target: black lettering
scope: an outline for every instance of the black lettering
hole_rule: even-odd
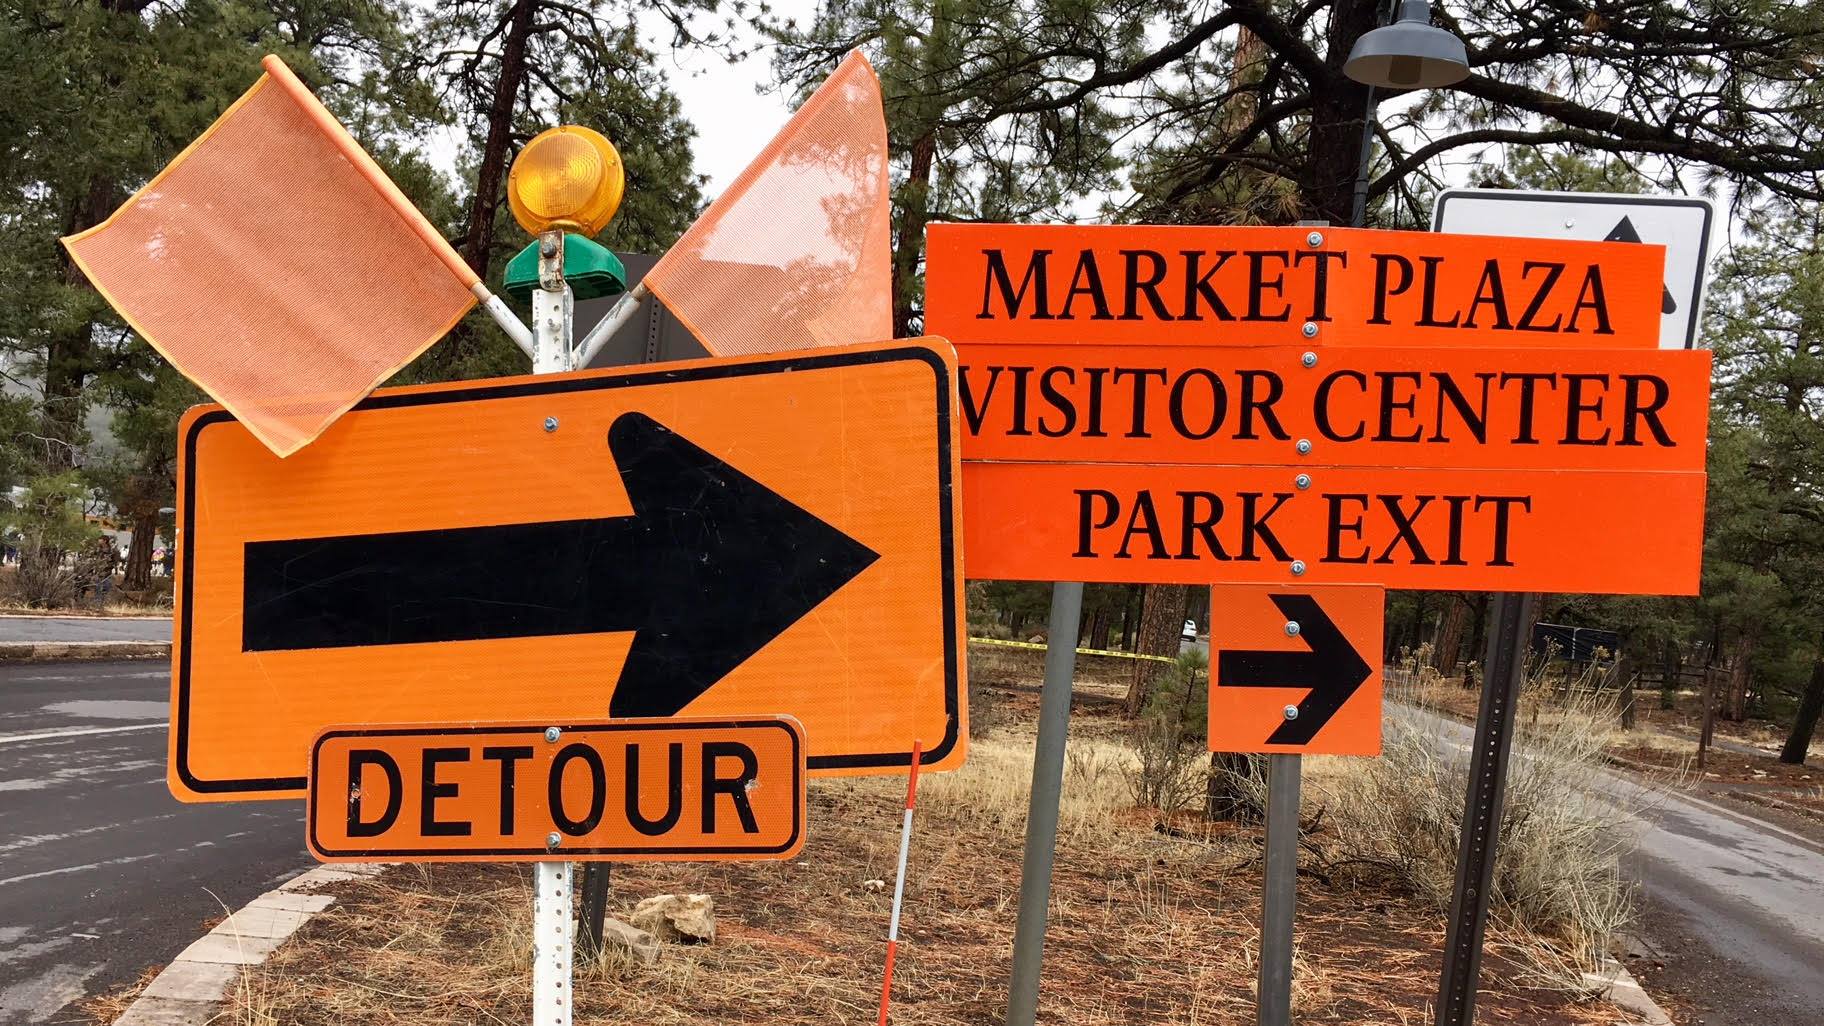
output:
[[[1091,316],[1091,320],[1108,320],[1112,318],[1093,249],[1080,250],[1077,266],[1058,317],[1065,320],[1075,319],[1072,309],[1078,296],[1088,296],[1095,310]]]
[[[1366,433],[1365,418],[1352,433],[1346,435],[1337,433],[1331,418],[1330,393],[1337,381],[1343,379],[1352,380],[1362,392],[1366,393],[1367,377],[1360,372],[1351,370],[1335,371],[1326,376],[1320,384],[1314,396],[1314,414],[1316,425],[1320,433],[1330,440],[1340,442],[1348,442],[1362,439]]]
[[[1249,271],[1248,311],[1245,319],[1252,321],[1286,321],[1290,319],[1291,307],[1283,302],[1284,292],[1284,271],[1288,263],[1288,253],[1281,251],[1248,251]],[[1274,293],[1282,299],[1282,309],[1276,314],[1263,313],[1264,294],[1269,291]],[[1278,275],[1270,279],[1265,277],[1265,264],[1268,259],[1276,259],[1280,265]]]
[[[1468,565],[1462,557],[1464,507],[1471,497],[1464,495],[1448,495],[1442,497],[1448,505],[1447,555],[1441,565],[1456,566]]]
[[[1312,307],[1306,319],[1317,322],[1326,322],[1330,320],[1327,311],[1327,292],[1329,262],[1333,259],[1337,261],[1339,268],[1347,268],[1347,253],[1338,251],[1323,251],[1301,250],[1294,255],[1293,262],[1295,268],[1307,259],[1314,259],[1318,262],[1314,275],[1313,302]]]
[[[1617,445],[1636,446],[1643,444],[1638,437],[1638,427],[1643,420],[1659,445],[1667,448],[1675,445],[1658,414],[1669,400],[1670,392],[1665,379],[1653,375],[1623,374],[1624,394],[1624,420],[1621,438]],[[1654,396],[1644,404],[1641,400],[1642,386],[1650,386]]]
[[[1220,251],[1210,254],[1216,257],[1215,263],[1200,276],[1199,265],[1204,253],[1197,250],[1180,251],[1186,259],[1185,282],[1185,299],[1181,320],[1199,321],[1203,318],[1198,309],[1199,298],[1208,303],[1217,320],[1230,321],[1236,319],[1210,283],[1211,278],[1235,255],[1235,251]]]
[[[1427,495],[1412,496],[1417,500],[1417,504],[1409,514],[1402,508],[1399,495],[1379,495],[1378,498],[1387,511],[1397,535],[1374,561],[1378,564],[1388,564],[1395,561],[1390,557],[1396,546],[1404,543],[1412,556],[1411,565],[1432,565],[1435,561],[1428,556],[1415,527],[1415,521],[1436,497]]]
[[[1053,438],[1066,436],[1074,430],[1077,422],[1076,408],[1069,396],[1061,393],[1054,383],[1054,377],[1061,374],[1068,383],[1075,384],[1075,372],[1071,367],[1055,366],[1046,370],[1040,377],[1040,394],[1047,401],[1063,416],[1063,425],[1055,429],[1048,427],[1045,415],[1041,414],[1038,423],[1040,435]]]
[[[1256,538],[1263,542],[1277,560],[1288,561],[1292,558],[1270,528],[1268,521],[1283,505],[1293,497],[1293,493],[1275,493],[1273,506],[1263,514],[1257,515],[1258,501],[1263,497],[1262,493],[1241,493],[1243,508],[1243,531],[1237,559],[1249,561],[1259,561],[1255,551]]]
[[[1226,414],[1226,390],[1216,374],[1206,368],[1194,368],[1177,377],[1170,392],[1168,408],[1170,419],[1176,432],[1184,437],[1197,440],[1207,439],[1217,432]],[[1211,409],[1208,427],[1199,432],[1192,430],[1187,421],[1185,410],[1185,395],[1188,383],[1195,378],[1208,382]]]
[[[1537,261],[1528,261],[1522,264],[1522,281],[1526,280],[1533,269],[1545,269],[1547,273],[1545,279],[1525,309],[1517,326],[1518,330],[1529,331],[1554,332],[1558,330],[1563,315],[1555,316],[1549,325],[1539,325],[1534,322],[1565,268],[1566,264]]]
[[[988,373],[988,383],[979,404],[975,400],[970,371],[976,369],[964,364],[960,369],[959,382],[959,390],[968,429],[971,436],[980,434],[988,404],[991,400],[999,378],[1006,368],[1001,366],[991,366],[986,369]]]
[[[460,793],[458,784],[437,781],[437,768],[445,763],[464,763],[470,760],[470,751],[466,748],[441,747],[425,749],[422,756],[421,782],[420,828],[422,836],[469,836],[473,825],[467,821],[439,820],[436,814],[436,803],[439,799],[455,797]]]
[[[598,752],[587,744],[573,743],[560,750],[554,759],[549,770],[547,799],[551,816],[560,830],[572,836],[582,836],[594,830],[599,824],[605,811],[606,791],[606,778],[605,767]],[[584,761],[590,777],[590,794],[588,811],[582,819],[572,819],[568,814],[564,801],[564,777],[568,765],[575,760]]]
[[[1136,438],[1152,437],[1146,427],[1147,395],[1147,380],[1155,376],[1162,385],[1168,377],[1165,368],[1116,368],[1113,374],[1114,382],[1119,383],[1124,376],[1133,378],[1131,427],[1125,437]]]
[[[1594,334],[1613,334],[1606,303],[1599,265],[1589,265],[1571,313],[1567,331],[1577,333],[1580,312],[1587,309],[1595,315],[1597,324]]]
[[[1473,509],[1478,512],[1485,503],[1492,503],[1496,506],[1493,540],[1493,557],[1487,565],[1494,566],[1510,566],[1514,565],[1508,557],[1508,548],[1510,529],[1509,510],[1514,505],[1519,505],[1524,512],[1530,513],[1531,497],[1513,496],[1480,496],[1475,499]]]
[[[1140,320],[1144,318],[1137,312],[1138,299],[1141,294],[1145,295],[1155,318],[1167,321],[1174,319],[1158,294],[1158,286],[1165,278],[1167,271],[1166,261],[1161,254],[1148,250],[1121,250],[1126,260],[1126,284],[1123,312],[1119,319],[1128,320]],[[1149,263],[1150,269],[1146,276],[1142,277],[1138,266],[1143,258]]]
[[[350,789],[347,817],[347,832],[350,837],[375,837],[391,828],[400,812],[403,794],[402,776],[396,761],[385,751],[367,749],[351,749],[349,753],[348,778]],[[364,769],[371,766],[379,768],[389,781],[387,802],[378,820],[364,821],[360,815],[366,804],[368,789],[363,786]]]
[[[1563,442],[1567,445],[1602,445],[1607,443],[1612,431],[1605,426],[1600,436],[1591,437],[1583,435],[1585,416],[1593,413],[1600,419],[1603,401],[1600,396],[1592,402],[1585,402],[1583,394],[1585,383],[1600,383],[1602,391],[1606,392],[1609,379],[1608,374],[1583,374],[1567,373],[1563,376],[1567,386],[1565,431]]]
[[[499,747],[491,746],[482,748],[482,759],[500,762],[500,784],[499,833],[504,836],[511,836],[515,828],[516,794],[516,766],[518,762],[530,759],[535,752],[531,746],[513,746]]]
[[[1387,300],[1392,296],[1403,294],[1412,285],[1413,269],[1410,261],[1397,254],[1378,254],[1370,254],[1375,262],[1375,295],[1372,315],[1368,324],[1392,324],[1386,315]],[[1389,287],[1388,269],[1396,265],[1399,269],[1398,283]]]
[[[1098,554],[1091,546],[1092,532],[1112,527],[1119,515],[1119,501],[1114,493],[1099,488],[1075,491],[1079,499],[1078,550],[1072,554],[1076,558],[1095,558]],[[1106,513],[1099,521],[1092,524],[1091,510],[1097,499],[1103,503]]]
[[[1013,395],[1012,422],[1007,433],[1012,436],[1029,436],[1032,432],[1027,423],[1029,387],[1028,383],[1034,367],[1011,367],[1013,382]]]
[[[1176,558],[1184,560],[1198,559],[1194,543],[1196,537],[1201,536],[1205,547],[1214,559],[1226,561],[1231,558],[1215,534],[1214,527],[1220,520],[1223,514],[1223,502],[1214,493],[1199,491],[1179,491],[1182,509],[1181,528],[1181,548]],[[1196,511],[1199,501],[1207,504],[1209,513],[1201,517]]]
[[[744,833],[759,833],[759,828],[751,806],[748,791],[758,775],[758,760],[751,748],[741,742],[704,742],[702,757],[703,794],[701,811],[704,834],[714,834],[717,808],[716,796],[725,795],[731,798]],[[718,761],[723,758],[734,758],[740,761],[741,771],[734,777],[720,777],[718,771]]]
[[[1500,387],[1504,390],[1511,381],[1520,381],[1521,389],[1516,435],[1513,440],[1513,444],[1538,444],[1538,440],[1534,435],[1535,385],[1543,380],[1555,391],[1557,374],[1544,372],[1503,372],[1500,378]]]
[[[679,821],[682,811],[684,784],[683,775],[684,745],[678,742],[667,743],[667,805],[664,813],[656,820],[647,818],[640,807],[640,800],[644,791],[640,783],[640,747],[638,743],[627,744],[625,760],[625,811],[629,823],[642,834],[649,836],[660,836],[671,830]]]
[[[1103,367],[1090,367],[1084,369],[1088,379],[1089,391],[1087,425],[1082,437],[1106,437],[1107,433],[1103,428],[1102,418],[1103,408],[1103,380],[1108,374],[1110,369]]]
[[[994,286],[998,283],[1007,319],[1017,319],[1028,290],[1034,294],[1034,309],[1030,319],[1051,319],[1047,282],[1047,267],[1050,250],[1038,249],[1033,251],[1017,292],[1014,288],[1001,249],[986,249],[982,250],[987,260],[984,278],[983,305],[977,319],[993,319],[990,307]]]
[[[1340,550],[1341,537],[1345,531],[1352,534],[1359,544],[1363,534],[1363,514],[1368,506],[1368,495],[1361,493],[1347,494],[1326,494],[1322,496],[1328,504],[1326,562],[1341,563],[1367,563],[1371,556],[1365,545],[1357,555],[1343,555]],[[1346,501],[1360,506],[1353,521],[1345,522],[1342,518],[1344,514],[1343,505]]]
[[[1251,440],[1258,437],[1254,427],[1254,418],[1257,413],[1270,435],[1279,440],[1287,440],[1291,437],[1283,428],[1273,408],[1283,395],[1285,383],[1277,373],[1266,370],[1243,369],[1238,371],[1240,382],[1240,394],[1237,438]],[[1265,383],[1265,395],[1256,395],[1256,382]]]
[[[1419,259],[1424,265],[1421,310],[1421,318],[1417,321],[1418,326],[1453,328],[1457,326],[1459,319],[1459,314],[1453,314],[1448,322],[1437,320],[1435,314],[1437,275],[1438,265],[1442,263],[1444,258],[1439,256],[1424,256]]]
[[[1490,328],[1501,330],[1510,330],[1512,326],[1500,276],[1498,259],[1487,259],[1481,278],[1478,282],[1475,294],[1463,322],[1464,329],[1478,328],[1477,317],[1479,309],[1485,305],[1492,309],[1495,318]]]
[[[1402,411],[1416,421],[1416,405],[1420,376],[1418,372],[1382,372],[1375,373],[1380,380],[1378,430],[1372,441],[1379,442],[1419,442],[1423,436],[1422,427],[1415,423],[1410,434],[1393,434],[1394,411]],[[1403,401],[1395,398],[1397,386],[1401,381],[1412,385],[1413,393]]]
[[[1132,558],[1128,550],[1135,535],[1145,535],[1150,545],[1151,553],[1144,558],[1155,559],[1169,558],[1150,491],[1141,490],[1135,497],[1120,547],[1115,553],[1113,558],[1122,559]]]
[[[1454,407],[1463,424],[1481,445],[1487,443],[1487,423],[1490,386],[1496,375],[1491,372],[1480,372],[1475,375],[1481,384],[1481,399],[1479,408],[1472,408],[1466,397],[1448,374],[1441,372],[1432,372],[1432,376],[1438,387],[1440,399],[1437,405],[1434,435],[1426,441],[1435,443],[1450,441],[1444,432],[1445,408],[1446,399]]]

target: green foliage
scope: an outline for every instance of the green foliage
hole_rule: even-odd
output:
[[[1175,662],[1155,679],[1145,707],[1134,725],[1134,746],[1140,762],[1130,773],[1130,783],[1138,806],[1155,809],[1166,819],[1203,796],[1207,782],[1205,738],[1207,734],[1209,659],[1206,651],[1193,648],[1182,653]]]

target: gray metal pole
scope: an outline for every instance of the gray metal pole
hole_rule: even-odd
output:
[[[1034,1026],[1048,913],[1073,679],[1084,584],[1059,582],[1053,587],[1039,719],[1014,947],[1007,1026]]]
[[[1272,754],[1268,756],[1268,785],[1265,844],[1265,873],[1258,980],[1257,1022],[1262,1026],[1290,1026],[1293,943],[1301,779],[1301,756],[1294,754]]]
[[[1471,760],[1457,866],[1457,876],[1447,931],[1436,1018],[1437,1026],[1469,1026],[1473,1021],[1477,982],[1501,819],[1506,771],[1512,744],[1513,723],[1533,617],[1535,595],[1502,593],[1495,595],[1485,661],[1486,671]]]

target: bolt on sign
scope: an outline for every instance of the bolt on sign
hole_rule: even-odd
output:
[[[1710,354],[1655,349],[1660,288],[1654,246],[1341,230],[932,225],[927,327],[957,340],[970,578],[1175,583],[1373,583],[1394,588],[1673,594],[1696,592],[1700,560]],[[1209,297],[1197,298],[1200,328],[1147,299],[1147,289],[1123,283],[1108,320],[1085,327],[1095,303],[1072,307],[1068,288],[1038,313],[1034,289],[1054,282],[1035,269],[1012,320],[993,253],[1060,254],[1125,269],[1132,253],[1264,254],[1274,238],[1293,267],[1298,252],[1354,254],[1287,294],[1323,320],[1211,317]],[[1573,266],[1591,285],[1583,301],[1485,291],[1508,264],[1561,278]],[[1227,283],[1206,283],[1231,314],[1263,287],[1229,257]],[[1436,304],[1459,273],[1475,277],[1482,297],[1446,317]],[[1431,273],[1405,320],[1393,316],[1406,300],[1394,256]],[[1606,335],[1577,307],[1600,293]],[[1517,327],[1522,321],[1556,325],[1550,334]],[[1348,284],[1362,266],[1367,286]]]
[[[1354,585],[1320,587],[1219,584],[1212,589],[1208,736],[1210,751],[1378,756],[1381,748],[1384,591],[1378,586]]]
[[[309,849],[321,861],[529,861],[556,858],[578,861],[786,859],[798,852],[804,841],[806,786],[805,745],[801,726],[790,717],[737,720],[683,718],[626,720],[555,727],[538,724],[355,726],[326,729],[310,747],[307,816]]]
[[[333,723],[572,722],[643,717],[793,715],[804,723],[811,773],[868,773],[908,766],[916,739],[939,770],[961,764],[966,736],[953,411],[954,356],[943,342],[903,341],[772,356],[376,391],[304,451],[280,461],[219,407],[193,409],[179,426],[180,540],[169,781],[178,797],[198,801],[302,796],[310,743]]]
[[[1640,349],[1658,346],[1663,249],[1617,242],[1571,242],[1340,228],[942,224],[928,228],[927,308],[945,312],[929,329],[958,343],[1070,342],[1124,345],[1273,345],[1304,338],[1331,345],[1570,347]]]

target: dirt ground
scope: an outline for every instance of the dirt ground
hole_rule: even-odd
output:
[[[1157,830],[1153,816],[1133,808],[1116,705],[1126,674],[1119,664],[1090,671],[1076,701],[1041,1007],[1043,1021],[1061,1026],[1125,1023],[1252,1024],[1260,889],[1260,832],[1250,826]],[[875,1016],[903,791],[901,779],[815,781],[809,845],[791,863],[624,864],[614,867],[610,914],[624,918],[639,899],[662,892],[704,892],[715,898],[719,935],[710,946],[668,946],[655,966],[612,957],[579,969],[575,996],[578,1023],[859,1023]],[[341,899],[245,978],[236,995],[230,1023],[326,1025],[521,1023],[528,1017],[530,866],[478,864],[395,867],[375,880],[337,884]],[[935,1026],[985,1026],[1004,1016],[1021,858],[1037,660],[978,656],[971,709],[980,729],[964,769],[927,778],[921,789],[895,986],[894,1022]],[[1441,963],[1443,914],[1371,875],[1353,875],[1313,862],[1300,877],[1295,1000],[1299,1022],[1362,1025],[1427,1023]],[[1497,934],[1485,960],[1477,1022],[1531,1026],[1621,1024],[1631,1020],[1607,1003],[1542,986],[1542,951]]]

